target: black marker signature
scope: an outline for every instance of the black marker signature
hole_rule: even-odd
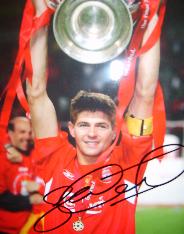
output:
[[[47,232],[52,231],[62,226],[68,222],[71,218],[74,213],[79,213],[84,212],[88,210],[94,209],[96,207],[109,203],[110,206],[113,206],[129,198],[134,197],[140,194],[156,188],[167,184],[173,181],[183,174],[184,170],[183,170],[177,175],[173,178],[163,183],[155,185],[147,182],[147,178],[145,177],[139,181],[139,175],[143,164],[144,164],[156,158],[161,158],[162,156],[178,150],[184,146],[180,144],[170,144],[168,145],[161,146],[151,151],[142,157],[139,163],[127,168],[123,169],[120,165],[116,164],[110,164],[102,166],[93,170],[82,176],[76,180],[71,184],[67,186],[62,186],[55,189],[46,194],[44,198],[45,203],[50,204],[52,208],[46,212],[43,216],[38,219],[34,225],[35,231],[40,232]],[[102,182],[110,176],[113,182],[106,186],[104,190],[102,187],[101,191],[97,192],[90,190],[90,186],[83,187],[78,190],[74,192],[74,187],[78,183],[79,185],[83,178],[99,171],[100,173],[103,168],[107,168],[110,167],[117,171],[108,176],[101,178]],[[111,190],[115,193],[107,200],[91,207],[85,207],[79,210],[72,211],[68,208],[64,206],[67,202],[73,203],[73,204],[81,201],[89,196],[98,196],[107,192]],[[66,219],[58,225],[50,229],[42,231],[36,229],[37,225],[43,218],[52,213],[56,209],[61,212],[66,214]],[[125,172],[133,168],[137,168],[135,179],[135,184],[130,185],[126,184],[119,184],[122,179]],[[158,151],[166,147],[171,147],[169,146],[173,146],[178,147],[165,153],[154,156],[150,159],[150,155],[154,153],[154,155]],[[48,196],[59,191],[61,195],[58,200],[54,203],[46,200]],[[120,199],[120,195],[124,194],[131,191],[136,191],[132,195],[121,198]],[[138,191],[139,187],[144,183],[148,188],[143,191]],[[68,197],[68,194],[72,193],[73,192],[72,196]],[[119,198],[119,200],[116,199]]]

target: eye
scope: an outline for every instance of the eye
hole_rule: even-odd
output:
[[[104,123],[100,123],[98,126],[99,128],[106,129],[109,127],[108,125]]]
[[[88,124],[84,122],[82,122],[77,125],[80,127],[88,127]]]

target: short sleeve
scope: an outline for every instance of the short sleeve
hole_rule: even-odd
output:
[[[125,171],[126,177],[130,181],[135,182],[135,180],[136,180],[140,181],[143,177],[147,164],[147,162],[151,159],[151,155],[152,145],[153,140],[152,136],[147,136],[135,137],[128,134],[124,134],[122,138],[121,146],[122,152],[121,157],[121,163]]]
[[[67,138],[66,135],[57,134],[59,135],[55,137],[46,138],[42,139],[35,139],[35,148],[32,153],[33,161],[36,167],[35,172],[37,174],[47,182],[52,176],[58,165],[64,164],[65,159],[70,153],[74,151],[74,147],[69,143]]]

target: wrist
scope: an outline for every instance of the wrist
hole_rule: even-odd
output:
[[[32,34],[36,31],[42,27],[46,26],[48,26],[50,22],[52,16],[54,12],[52,9],[48,8],[43,12],[42,13],[42,14],[38,16],[35,16],[33,22]],[[48,27],[44,27],[46,28]]]

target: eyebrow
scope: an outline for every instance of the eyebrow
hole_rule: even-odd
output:
[[[110,125],[106,122],[99,122],[95,124],[100,125],[108,125],[106,126]]]
[[[98,122],[94,124],[97,125],[106,125],[108,126],[111,125],[106,122]],[[77,125],[82,124],[90,124],[90,122],[85,121],[81,121],[77,123]]]

